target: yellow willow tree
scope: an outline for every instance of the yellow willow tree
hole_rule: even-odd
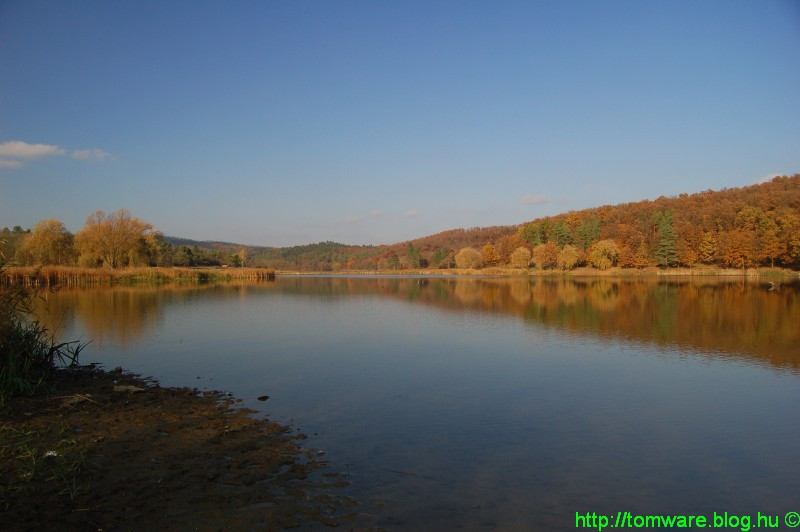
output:
[[[75,256],[75,250],[73,245],[74,237],[58,219],[49,219],[41,221],[35,225],[30,234],[25,239],[17,252],[17,257],[24,263],[43,265],[64,264],[72,264]]]
[[[114,269],[121,266],[131,253],[137,250],[142,240],[152,229],[151,225],[132,216],[128,210],[120,209],[107,215],[102,211],[97,211],[89,216],[83,229],[76,234],[76,246],[80,254],[80,260],[81,264],[106,265]]]

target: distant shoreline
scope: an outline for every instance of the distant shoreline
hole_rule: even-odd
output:
[[[309,271],[289,270],[275,270],[271,268],[179,267],[149,267],[112,269],[63,266],[19,266],[7,268],[0,280],[2,284],[19,283],[31,286],[76,286],[191,283],[274,280],[278,276],[385,276],[476,277],[604,277],[627,278],[670,277],[733,277],[783,279],[797,278],[799,272],[783,268],[760,268],[738,269],[707,267],[685,268],[666,268],[650,267],[642,269],[632,269],[615,267],[604,270],[587,267],[581,267],[570,270],[543,270],[494,267],[478,269],[429,269]]]
[[[560,277],[564,276],[577,277],[669,277],[749,277],[790,278],[798,276],[800,272],[782,268],[756,268],[740,269],[705,267],[693,268],[674,268],[662,269],[654,266],[642,269],[632,269],[615,267],[604,270],[587,267],[580,267],[569,271],[559,270],[544,270],[504,268],[464,269],[453,268],[441,269],[370,270],[310,271],[284,270],[276,270],[276,276],[427,276],[458,277],[505,277],[512,276],[535,277]]]

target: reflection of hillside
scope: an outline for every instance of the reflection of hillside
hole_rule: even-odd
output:
[[[766,286],[751,282],[712,279],[665,281],[656,279],[632,280],[603,278],[583,279],[552,277],[520,278],[429,278],[378,278],[346,279],[334,278],[280,279],[275,288],[284,292],[335,296],[349,294],[379,294],[427,304],[453,311],[469,309],[513,314],[527,320],[573,333],[623,337],[630,340],[660,345],[747,356],[778,366],[800,367],[800,326],[800,285],[786,283],[778,291],[769,291]]]
[[[780,290],[769,291],[764,285],[737,280],[731,282],[712,279],[672,281],[657,280],[585,279],[554,277],[519,278],[297,277],[283,277],[272,283],[235,282],[223,284],[116,287],[64,290],[48,295],[41,308],[47,307],[50,312],[40,312],[42,320],[51,328],[68,325],[72,320],[83,323],[87,338],[102,347],[106,342],[123,347],[138,341],[161,321],[166,306],[226,298],[244,298],[279,293],[329,299],[358,296],[385,297],[434,306],[451,312],[468,311],[495,312],[519,316],[525,320],[575,334],[623,337],[633,341],[744,356],[774,365],[800,368],[800,326],[800,284],[784,284]]]

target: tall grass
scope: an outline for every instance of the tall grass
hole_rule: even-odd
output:
[[[139,267],[112,269],[104,268],[91,268],[64,266],[19,266],[6,268],[0,275],[0,283],[27,286],[70,286],[121,283],[150,283],[226,281],[236,279],[259,280],[267,280],[274,279],[275,273],[274,269],[258,268],[192,268],[170,267]]]
[[[53,333],[42,324],[35,315],[32,308],[32,299],[37,296],[30,288],[17,284],[0,286],[0,406],[4,406],[11,396],[23,394],[32,394],[43,384],[57,365],[72,365],[77,363],[79,354],[84,345],[77,342],[56,343]],[[0,277],[5,273],[5,267],[0,261]]]

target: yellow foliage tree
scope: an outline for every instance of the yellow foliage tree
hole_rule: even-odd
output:
[[[619,250],[616,243],[610,239],[606,239],[595,243],[589,250],[589,260],[595,268],[602,270],[606,270],[615,264],[619,254]]]
[[[124,265],[125,261],[140,248],[141,241],[152,228],[151,225],[132,216],[130,212],[125,209],[120,209],[107,215],[102,211],[97,211],[89,216],[84,227],[76,236],[76,246],[80,254],[82,263],[86,265],[99,263],[114,268]]]
[[[74,237],[58,219],[47,219],[36,224],[29,235],[23,241],[17,253],[22,262],[41,265],[68,264],[73,263],[75,258]]]
[[[577,247],[570,245],[565,245],[558,254],[557,259],[557,265],[560,269],[567,270],[572,270],[576,265],[579,258],[579,253]]]
[[[559,249],[552,241],[547,242],[547,243],[536,246],[533,251],[533,261],[539,269],[547,269],[556,267],[558,259]]]
[[[481,253],[482,263],[486,266],[493,266],[498,264],[500,260],[500,257],[491,243],[487,243],[482,249]]]
[[[512,267],[517,268],[528,268],[530,264],[531,256],[531,252],[526,248],[520,246],[511,253],[509,261]]]
[[[473,248],[462,248],[455,256],[456,264],[458,268],[467,269],[479,268],[481,264],[481,253]]]

